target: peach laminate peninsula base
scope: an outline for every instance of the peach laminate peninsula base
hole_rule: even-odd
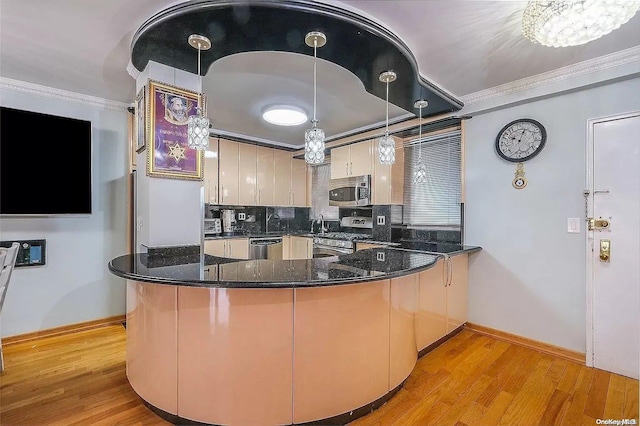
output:
[[[399,277],[362,283],[319,287],[291,288],[208,288],[150,283],[128,280],[127,285],[127,376],[133,388],[146,403],[180,419],[211,424],[240,425],[272,425],[297,424],[342,417],[350,420],[367,412],[397,391],[414,368],[419,351],[442,336],[424,328],[446,320],[428,297],[421,297],[420,290],[434,286],[432,279],[442,288],[443,261],[439,261],[428,270]]]

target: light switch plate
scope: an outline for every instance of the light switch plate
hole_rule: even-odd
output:
[[[580,218],[568,218],[567,223],[567,232],[570,233],[580,233]]]
[[[385,225],[385,216],[381,215],[379,216],[377,216],[377,225],[381,225],[381,226]]]
[[[239,213],[238,214],[238,220],[245,220],[246,218],[246,213],[242,212],[241,212]]]

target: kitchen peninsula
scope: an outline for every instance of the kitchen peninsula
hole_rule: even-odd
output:
[[[414,368],[418,355],[456,331],[466,321],[467,301],[466,295],[468,254],[480,248],[463,249],[451,256],[392,248],[364,249],[349,255],[299,260],[241,260],[202,255],[198,251],[181,255],[145,254],[125,255],[112,260],[109,265],[110,272],[127,279],[127,376],[133,388],[158,414],[175,423],[182,423],[187,420],[212,424],[299,424],[320,421],[324,424],[343,424],[376,408],[396,393]]]

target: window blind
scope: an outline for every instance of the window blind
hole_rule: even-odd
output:
[[[404,151],[405,157],[403,223],[407,225],[455,227],[460,227],[461,179],[461,136],[460,129],[449,133],[423,137],[421,141],[415,140],[405,143]],[[427,179],[426,183],[414,183],[413,174],[420,156],[420,149],[422,162],[426,165]]]

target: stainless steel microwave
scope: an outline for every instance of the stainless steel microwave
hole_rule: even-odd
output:
[[[329,183],[329,205],[334,206],[346,207],[355,206],[367,206],[371,204],[370,200],[371,194],[370,188],[371,182],[371,175],[365,175],[363,176],[357,176],[339,179],[331,179]]]

